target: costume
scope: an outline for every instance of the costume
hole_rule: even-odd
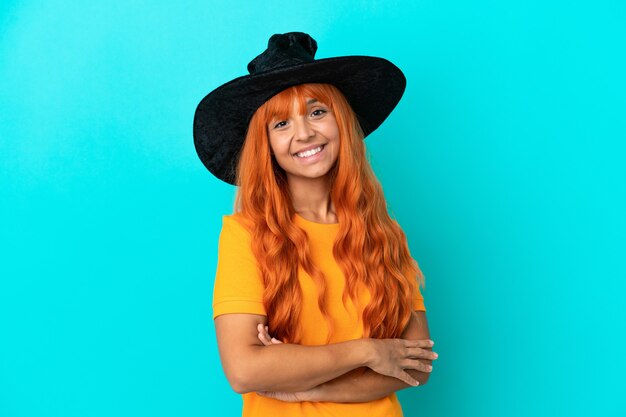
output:
[[[269,40],[267,49],[251,61],[247,67],[249,74],[232,80],[216,88],[203,98],[196,109],[193,128],[194,142],[200,160],[215,177],[230,184],[249,187],[237,174],[239,159],[252,116],[263,104],[282,91],[296,85],[312,83],[330,84],[340,91],[352,108],[364,138],[378,128],[397,105],[405,90],[406,80],[401,70],[386,59],[368,56],[350,56],[316,59],[317,43],[311,36],[301,32],[291,32],[283,34],[275,34]],[[213,318],[223,314],[236,313],[267,315],[262,301],[264,289],[256,259],[252,251],[250,234],[236,214],[223,217],[223,226],[220,237],[217,270],[214,289]],[[333,326],[330,343],[363,338],[362,308],[368,304],[371,294],[363,284],[359,289],[356,305],[349,298],[343,304],[344,276],[332,253],[334,241],[339,231],[339,224],[320,224],[309,221],[296,214],[292,221],[308,234],[310,259],[326,276],[326,303]],[[284,402],[250,393],[243,395],[243,417],[266,416],[359,416],[376,417],[402,416],[402,410],[395,394],[379,400],[363,403],[302,402]],[[301,345],[323,345],[328,343],[328,325],[317,304],[318,296],[317,288],[312,278],[300,266],[298,276],[302,297],[300,323],[302,334]],[[425,311],[422,295],[417,290],[413,302],[413,309]]]
[[[269,40],[267,49],[248,64],[249,75],[242,76],[228,82],[210,92],[198,105],[194,117],[193,135],[197,153],[205,167],[218,178],[230,184],[236,185],[236,166],[250,120],[255,111],[265,102],[278,93],[292,86],[307,83],[328,83],[338,88],[346,98],[355,112],[365,137],[378,128],[395,107],[403,95],[406,85],[406,80],[401,70],[386,59],[368,56],[346,56],[314,60],[318,43],[307,34],[300,32],[290,32],[283,34],[275,34]]]
[[[217,269],[214,288],[213,311],[213,318],[226,313],[245,313],[267,315],[262,303],[263,286],[254,256],[250,247],[250,234],[237,219],[238,214],[223,217],[223,223],[220,237]],[[350,300],[344,306],[342,300],[344,285],[344,276],[332,253],[333,242],[339,229],[339,224],[322,224],[309,221],[296,214],[293,219],[294,223],[306,231],[309,238],[311,260],[323,271],[327,279],[327,297],[330,315],[335,327],[330,342],[333,343],[361,338],[363,334],[363,327],[360,313]],[[386,417],[403,415],[395,393],[380,400],[364,403],[296,402],[284,402],[249,393],[243,395],[243,417],[270,416],[349,416]],[[326,343],[328,329],[325,319],[317,306],[317,292],[315,284],[309,275],[300,268],[299,279],[303,294],[301,321],[303,334],[301,345],[322,345]],[[413,309],[425,311],[423,297],[418,291],[413,302]],[[369,298],[368,290],[362,287],[359,296],[359,304],[366,305]]]

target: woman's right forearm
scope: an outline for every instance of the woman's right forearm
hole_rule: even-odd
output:
[[[278,344],[270,346],[250,345],[240,358],[227,376],[234,390],[240,393],[270,391],[294,392],[307,390],[338,377],[354,369],[365,366],[370,362],[371,352],[368,339],[358,339],[339,343],[317,346],[305,346],[294,344]]]

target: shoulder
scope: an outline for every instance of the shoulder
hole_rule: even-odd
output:
[[[236,231],[243,233],[249,234],[251,229],[251,225],[249,221],[242,215],[238,213],[227,215],[222,216],[222,229],[226,229]]]
[[[222,216],[222,226],[220,234],[220,240],[223,243],[227,242],[232,243],[236,243],[249,245],[251,238],[250,228],[249,222],[240,214],[236,213],[234,214]]]
[[[218,250],[218,265],[225,267],[229,264],[235,271],[248,266],[256,268],[256,258],[253,251],[252,236],[244,224],[243,216],[236,214],[231,215],[226,215],[222,216],[222,227],[219,235]]]

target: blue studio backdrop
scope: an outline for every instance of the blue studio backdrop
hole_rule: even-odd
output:
[[[624,315],[626,210],[626,7],[623,1],[328,1],[308,2],[182,1],[21,1],[0,3],[0,417],[167,416],[239,415],[241,398],[230,389],[221,369],[211,316],[211,300],[221,216],[232,212],[235,188],[215,179],[201,164],[192,145],[192,122],[196,105],[208,91],[246,72],[247,62],[263,50],[271,33],[306,31],[318,41],[318,58],[346,55],[382,55],[398,65],[408,77],[407,91],[392,116],[366,141],[372,164],[383,186],[391,212],[407,234],[411,251],[426,276],[424,295],[438,359],[428,385],[400,392],[406,416],[624,416]]]

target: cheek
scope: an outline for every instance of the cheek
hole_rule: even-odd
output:
[[[339,148],[339,144],[337,141],[332,148],[331,160],[333,164],[334,163],[338,160]]]
[[[273,155],[278,158],[280,158],[281,152],[280,144],[276,141],[275,140],[271,140],[269,144],[270,152]]]
[[[289,153],[289,149],[288,144],[275,139],[270,141],[270,145],[271,151],[273,155],[273,158],[278,165],[283,169],[287,168],[291,161],[291,157]]]
[[[330,139],[338,146],[339,142],[339,130],[336,124],[335,124],[331,126],[329,126],[326,130],[326,137]]]
[[[289,142],[279,136],[270,137],[269,144],[270,142],[270,147],[273,153],[277,155],[283,156],[289,154]]]

